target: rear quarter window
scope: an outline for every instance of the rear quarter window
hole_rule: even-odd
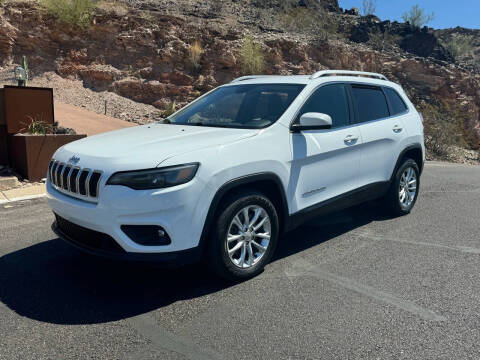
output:
[[[358,122],[365,122],[388,117],[390,115],[385,95],[380,87],[357,85],[352,85],[352,92],[357,108],[359,117]]]
[[[385,92],[386,95],[390,104],[391,115],[396,115],[404,112],[408,110],[407,106],[404,101],[398,93],[394,89],[390,88],[384,88]]]

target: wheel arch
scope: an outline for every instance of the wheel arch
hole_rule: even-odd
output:
[[[211,202],[206,218],[200,240],[200,247],[204,249],[208,239],[211,226],[222,202],[230,195],[236,192],[247,188],[254,189],[263,193],[271,200],[278,212],[280,227],[280,234],[284,229],[289,216],[288,205],[285,190],[281,180],[276,174],[269,172],[264,172],[244,176],[230,180],[220,187],[215,194]]]
[[[404,159],[409,158],[413,159],[417,164],[419,168],[420,175],[423,169],[423,150],[421,144],[414,144],[406,147],[400,154],[397,159],[394,169],[390,178],[390,183],[394,177],[397,170],[401,164]]]

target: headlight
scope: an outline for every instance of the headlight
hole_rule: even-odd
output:
[[[113,174],[107,182],[107,185],[122,185],[137,190],[142,190],[164,188],[178,185],[186,183],[193,179],[199,166],[199,163],[193,163],[191,164],[187,164],[175,166],[144,170],[120,172]]]

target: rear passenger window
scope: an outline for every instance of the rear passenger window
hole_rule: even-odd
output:
[[[350,121],[349,108],[347,94],[344,84],[332,84],[330,85],[326,85],[319,88],[311,95],[302,108],[297,119],[297,123],[301,115],[311,112],[322,113],[330,115],[332,119],[332,127],[336,128],[349,125]]]
[[[359,118],[359,122],[365,122],[379,119],[384,118],[389,116],[389,112],[388,107],[385,96],[381,88],[377,87],[365,86],[360,86],[352,85],[352,91],[357,105]]]
[[[390,88],[384,88],[387,97],[390,104],[391,115],[396,115],[404,112],[408,109],[405,103],[398,93],[394,89]]]

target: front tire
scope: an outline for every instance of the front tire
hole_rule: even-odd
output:
[[[279,234],[279,222],[277,212],[271,201],[264,194],[251,190],[247,190],[235,194],[227,198],[218,212],[213,226],[211,239],[208,251],[208,263],[216,274],[230,281],[239,281],[253,277],[262,272],[264,267],[271,259],[277,246]]]
[[[411,159],[405,159],[397,169],[388,193],[385,200],[393,215],[401,216],[410,213],[416,202],[420,184],[420,172],[417,163]]]

